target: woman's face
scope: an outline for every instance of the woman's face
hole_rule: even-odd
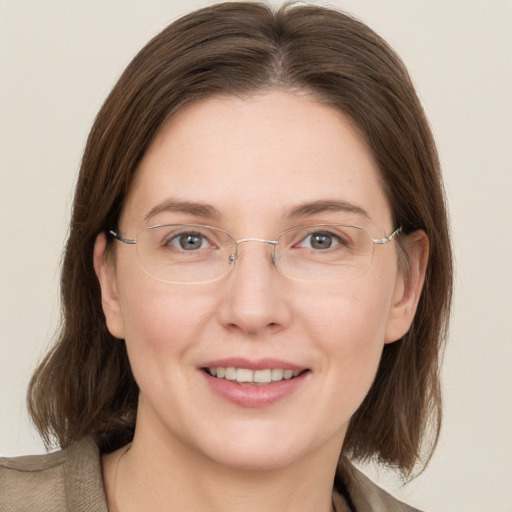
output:
[[[103,303],[109,329],[115,337],[124,338],[140,394],[136,434],[166,446],[178,446],[188,453],[236,468],[277,468],[300,460],[306,462],[321,453],[332,453],[336,459],[350,419],[367,394],[376,373],[384,344],[400,338],[409,328],[416,300],[405,285],[398,270],[395,241],[375,248],[372,264],[363,276],[344,282],[313,282],[284,277],[273,264],[269,245],[256,242],[240,243],[238,259],[232,271],[217,281],[200,284],[169,284],[152,279],[138,266],[135,246],[116,243],[114,263],[103,257],[104,239],[101,235],[96,244],[95,263],[102,287]],[[140,163],[118,227],[123,236],[131,238],[150,225],[182,223],[206,224],[229,231],[236,239],[247,238],[275,239],[281,232],[297,226],[325,223],[349,224],[366,228],[374,239],[384,237],[395,231],[390,208],[380,183],[377,166],[367,146],[352,124],[339,112],[304,96],[274,90],[244,99],[230,96],[214,97],[186,107],[163,128]],[[229,367],[264,371],[259,375],[285,375],[281,370],[293,370],[300,375],[291,379],[262,384],[241,383],[211,376],[209,368]]]

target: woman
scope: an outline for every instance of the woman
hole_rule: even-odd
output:
[[[84,154],[62,274],[64,323],[60,339],[34,375],[30,389],[30,412],[47,444],[55,438],[64,450],[47,456],[1,462],[1,510],[104,510],[279,510],[324,511],[413,510],[390,497],[354,469],[350,461],[374,458],[406,475],[433,450],[440,422],[438,359],[448,319],[451,285],[451,254],[439,166],[430,130],[405,69],[391,49],[365,25],[341,13],[319,7],[287,6],[274,12],[263,4],[236,2],[206,8],[179,19],[151,41],[132,61],[107,99],[94,123]],[[427,424],[435,425],[430,439],[424,439]]]

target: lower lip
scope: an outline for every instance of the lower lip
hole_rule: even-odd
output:
[[[289,395],[294,392],[297,388],[303,384],[309,372],[304,372],[298,376],[288,380],[283,380],[266,384],[255,385],[253,384],[240,384],[235,381],[213,377],[205,371],[201,370],[207,382],[213,391],[224,399],[236,405],[248,408],[260,408],[269,406]]]

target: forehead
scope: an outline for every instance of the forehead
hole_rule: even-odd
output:
[[[387,226],[390,221],[390,211],[380,181],[379,172],[372,154],[356,128],[342,113],[307,96],[281,91],[267,91],[247,98],[220,96],[199,101],[184,108],[163,127],[146,153],[136,173],[123,214],[123,221],[139,225],[152,209],[166,201],[199,203],[212,205],[221,218],[277,218],[305,203],[320,201],[346,202],[366,211],[375,226]]]

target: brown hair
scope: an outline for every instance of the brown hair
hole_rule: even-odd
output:
[[[133,435],[139,391],[132,375],[123,341],[114,339],[107,330],[101,304],[99,286],[93,267],[93,245],[98,234],[116,226],[138,164],[162,125],[186,103],[220,93],[243,95],[270,88],[310,91],[320,100],[350,116],[365,137],[377,161],[396,225],[406,233],[424,229],[429,239],[430,251],[425,285],[413,324],[408,333],[398,342],[386,345],[373,387],[351,421],[342,454],[357,459],[375,458],[408,474],[420,458],[424,433],[431,427],[430,443],[426,448],[427,458],[436,443],[441,417],[439,362],[448,322],[452,285],[452,260],[444,196],[437,154],[429,126],[404,65],[390,47],[366,25],[343,13],[321,7],[286,5],[275,11],[261,3],[236,2],[213,5],[180,18],[149,42],[130,63],[100,110],[87,141],[75,195],[71,225],[62,270],[63,323],[58,341],[34,374],[29,390],[29,410],[47,445],[55,438],[62,448],[90,434],[96,434],[102,451],[112,450],[129,441]]]

